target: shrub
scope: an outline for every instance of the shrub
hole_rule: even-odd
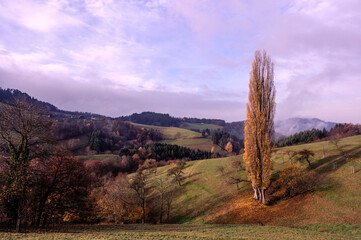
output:
[[[294,196],[314,191],[320,183],[320,179],[318,174],[312,171],[310,171],[303,167],[299,166],[295,164],[289,164],[285,169],[280,172],[279,177],[275,182],[273,188],[273,192],[277,192],[280,197],[294,197]]]

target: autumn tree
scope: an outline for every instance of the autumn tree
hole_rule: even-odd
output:
[[[130,179],[129,183],[129,187],[135,191],[136,195],[136,197],[142,210],[141,221],[142,224],[144,224],[146,220],[146,206],[147,198],[150,190],[149,181],[148,183],[149,178],[152,173],[156,173],[155,161],[156,160],[152,159],[147,160],[144,164],[140,165],[134,176]]]
[[[231,153],[233,150],[233,146],[231,142],[228,142],[225,148],[225,150],[229,153]]]
[[[272,164],[271,157],[271,143],[274,139],[274,126],[275,104],[274,68],[274,66],[269,55],[264,51],[262,52],[258,50],[255,53],[255,57],[250,75],[248,103],[247,104],[247,120],[245,124],[245,147],[244,160],[246,163],[246,168],[254,190],[254,198],[258,200],[261,203],[265,204],[265,190],[270,186],[270,180]]]
[[[159,207],[159,223],[166,223],[169,221],[170,217],[171,206],[174,199],[179,188],[171,186],[166,180],[161,178],[157,181],[157,185],[155,186],[155,190],[159,193],[159,197],[157,197],[156,202],[158,203]]]
[[[88,197],[92,180],[83,162],[74,157],[65,149],[60,149],[48,155],[38,158],[32,159],[30,165],[33,177],[32,197],[33,219],[35,225],[38,226],[42,225],[44,226],[56,219],[62,219],[65,213],[72,213],[73,216],[77,215],[79,218],[80,211],[85,205],[86,198]]]
[[[39,149],[40,144],[50,141],[52,123],[47,116],[47,112],[36,104],[29,101],[18,99],[13,100],[15,101],[0,105],[0,141],[8,146],[7,150],[10,156],[5,162],[7,166],[7,170],[4,174],[5,181],[5,185],[2,190],[1,195],[2,202],[9,218],[16,222],[16,228],[17,232],[21,232],[21,225],[26,204],[28,191],[31,181],[29,171],[29,160],[35,149]]]

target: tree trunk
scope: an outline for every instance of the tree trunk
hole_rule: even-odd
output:
[[[145,224],[145,201],[143,198],[142,203],[142,224]]]
[[[16,232],[20,233],[22,229],[21,228],[22,215],[21,212],[20,207],[17,212],[17,219],[16,228]]]
[[[266,204],[265,195],[265,189],[262,189],[260,190],[261,196],[260,200],[262,200],[259,202],[265,205]]]
[[[253,198],[257,200],[259,199],[258,190],[256,186],[252,183],[252,187],[254,191],[254,195]]]
[[[37,217],[36,222],[36,226],[40,226],[41,218],[42,214],[44,210],[45,205],[45,201],[43,202],[41,202],[38,209]]]
[[[161,196],[161,201],[160,214],[159,223],[162,224],[163,220],[163,212],[164,198],[162,193]]]

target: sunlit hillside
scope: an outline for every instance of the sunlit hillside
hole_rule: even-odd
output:
[[[253,194],[250,183],[245,182],[239,184],[240,189],[233,185],[227,183],[227,179],[233,176],[235,177],[239,174],[231,169],[231,162],[241,156],[216,159],[203,160],[188,162],[184,171],[185,180],[179,189],[180,193],[172,205],[171,218],[173,222],[180,223],[246,223],[257,224],[261,223],[269,225],[302,226],[324,224],[361,224],[361,196],[359,192],[361,185],[361,136],[353,136],[341,140],[340,145],[354,158],[356,170],[355,174],[351,174],[351,162],[343,161],[334,146],[327,142],[322,142],[277,149],[273,155],[274,173],[272,178],[277,178],[277,172],[285,168],[289,163],[287,155],[283,154],[286,150],[295,150],[308,149],[315,152],[315,156],[311,158],[312,171],[318,173],[323,183],[316,187],[314,193],[302,194],[292,198],[281,199],[268,206],[257,204],[252,198]],[[153,183],[157,179],[162,178],[170,180],[166,175],[167,170],[173,166],[166,166],[158,169],[157,176],[152,179]],[[224,166],[225,170],[223,175],[219,170],[219,166]],[[246,179],[246,175],[244,171],[241,175]],[[337,169],[333,169],[337,160]],[[306,167],[307,163],[301,163]]]

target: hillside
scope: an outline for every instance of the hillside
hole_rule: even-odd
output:
[[[225,153],[218,145],[214,145],[210,137],[202,137],[201,133],[190,130],[183,128],[171,127],[167,127],[148,125],[143,124],[131,123],[133,125],[139,127],[143,129],[150,129],[157,130],[163,135],[163,139],[165,139],[160,142],[164,143],[182,146],[183,147],[187,147],[195,150],[210,151],[214,147],[215,153]],[[191,123],[187,127],[191,128],[202,129],[203,124],[199,124]],[[204,124],[204,127],[209,128],[213,128],[217,129],[216,125],[208,124]]]
[[[308,228],[327,228],[327,224],[342,224],[361,224],[361,196],[359,192],[361,185],[361,136],[355,136],[342,139],[340,144],[356,161],[356,174],[351,174],[351,163],[345,162],[331,144],[327,142],[322,142],[278,149],[273,155],[275,174],[286,167],[288,163],[287,156],[281,153],[287,150],[300,150],[305,148],[314,151],[315,155],[311,160],[313,167],[312,171],[320,175],[323,182],[314,192],[278,201],[269,206],[258,205],[252,198],[252,190],[249,183],[240,183],[240,191],[234,185],[230,185],[225,182],[226,178],[238,174],[230,172],[230,164],[233,159],[241,158],[239,156],[217,159],[203,160],[188,162],[184,171],[185,180],[178,196],[173,202],[171,214],[172,222],[179,223],[235,223],[256,224],[261,223],[268,225],[294,226]],[[166,170],[172,166],[166,166],[158,169],[157,176],[151,181],[155,182],[159,178],[166,178]],[[225,173],[224,177],[218,169],[220,165],[225,166]],[[333,170],[334,161],[338,161],[338,168]],[[326,152],[323,158],[323,148]]]

